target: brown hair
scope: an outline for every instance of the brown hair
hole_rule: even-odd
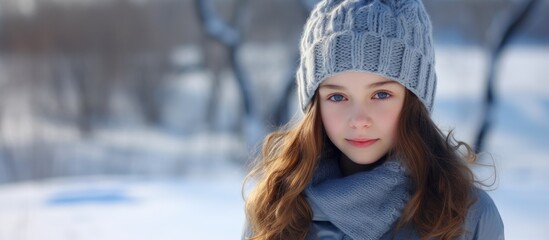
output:
[[[422,239],[438,238],[443,239],[452,239],[463,234],[463,227],[468,210],[473,203],[471,195],[474,181],[474,176],[466,163],[476,161],[476,155],[472,150],[470,146],[463,142],[454,140],[451,131],[446,137],[431,119],[428,111],[415,95],[407,90],[404,103],[399,122],[395,152],[405,166],[410,177],[413,193],[402,214],[397,229],[406,225],[412,226]],[[461,156],[458,150],[462,146],[466,148],[466,156]]]
[[[322,145],[324,132],[317,101],[313,100],[304,117],[294,126],[287,129],[269,134],[264,140],[261,159],[257,166],[251,171],[247,178],[253,176],[260,176],[255,188],[249,195],[245,205],[246,213],[250,228],[254,235],[251,239],[305,239],[312,217],[312,212],[302,192],[311,180]]]
[[[398,126],[397,141],[394,152],[401,160],[405,166],[409,175],[413,193],[402,214],[395,231],[406,226],[414,228],[422,239],[428,239],[434,237],[442,239],[451,239],[463,234],[463,226],[468,209],[472,202],[470,197],[473,184],[473,175],[458,152],[458,147],[463,146],[468,150],[465,159],[474,161],[476,156],[468,145],[462,142],[454,142],[451,133],[446,137],[432,121],[428,111],[415,95],[407,90]],[[284,130],[274,132],[267,136],[264,142],[261,159],[246,179],[257,177],[257,184],[246,200],[246,215],[253,235],[249,239],[305,239],[312,219],[312,211],[302,192],[309,183],[313,175],[317,160],[326,148],[335,148],[327,139],[321,120],[318,97],[315,96],[303,118],[295,125]]]

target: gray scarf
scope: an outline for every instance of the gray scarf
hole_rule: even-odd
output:
[[[320,158],[318,165],[311,183],[304,191],[309,202],[323,212],[331,223],[345,234],[345,239],[379,239],[387,233],[399,218],[402,211],[410,196],[407,179],[403,167],[397,159],[389,159],[370,170],[343,177],[340,172],[338,162],[333,158]],[[315,233],[313,228],[310,235]]]

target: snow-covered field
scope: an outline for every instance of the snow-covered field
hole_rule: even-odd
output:
[[[131,240],[164,239],[239,239],[244,219],[241,186],[244,174],[239,166],[221,163],[218,159],[210,172],[204,163],[189,161],[199,167],[190,167],[198,172],[183,178],[153,178],[149,179],[123,176],[103,176],[51,179],[46,181],[9,184],[0,186],[0,240],[71,239]],[[495,124],[488,138],[486,153],[481,155],[481,163],[495,164],[498,180],[489,193],[497,204],[505,224],[506,239],[549,239],[549,48],[512,46],[503,56],[496,86],[498,99]],[[437,53],[438,90],[433,117],[443,130],[455,129],[456,137],[462,141],[472,142],[479,123],[480,102],[487,60],[485,52],[475,48],[439,47]],[[475,171],[483,178],[490,175],[492,169],[488,167],[476,167]],[[217,149],[215,158],[222,156],[222,150]],[[269,47],[263,47],[261,51],[268,55]],[[271,51],[276,52],[278,48],[274,46]]]
[[[244,218],[242,211],[242,198],[240,194],[241,175],[233,175],[213,180],[196,178],[190,179],[169,179],[149,181],[142,179],[131,179],[123,177],[91,177],[75,179],[63,179],[34,183],[17,184],[0,188],[0,204],[1,208],[0,221],[0,240],[33,239],[72,239],[76,240],[93,239],[139,240],[162,239],[235,239],[239,236]]]

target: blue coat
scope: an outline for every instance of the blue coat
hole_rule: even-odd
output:
[[[465,234],[458,238],[458,240],[504,240],[504,226],[498,210],[493,201],[485,191],[478,189],[475,192],[478,198],[477,202],[469,208],[464,227],[466,232]],[[311,205],[313,213],[313,225],[319,240],[343,240],[344,234],[332,224],[329,221],[327,216],[315,206]],[[396,239],[420,239],[412,228],[405,228],[400,230],[396,234]],[[242,239],[246,237],[249,232],[247,224]],[[392,233],[388,232],[383,239],[391,239]]]

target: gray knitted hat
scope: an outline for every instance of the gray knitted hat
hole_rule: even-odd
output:
[[[322,0],[315,7],[306,23],[301,41],[300,51],[301,55],[300,64],[296,75],[297,80],[299,99],[302,110],[306,110],[318,86],[328,77],[344,71],[366,71],[378,74],[400,83],[416,95],[431,112],[437,80],[434,65],[434,52],[432,44],[431,27],[430,20],[421,0]]]

